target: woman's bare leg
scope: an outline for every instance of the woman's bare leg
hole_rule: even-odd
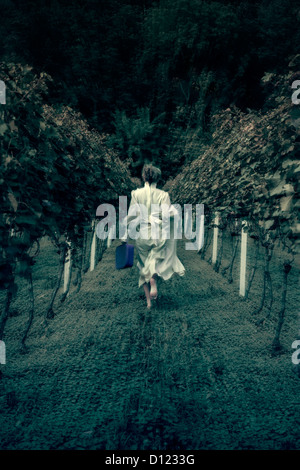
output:
[[[151,301],[149,288],[148,283],[144,283],[143,285],[145,294],[146,295],[147,305],[148,308],[151,308]]]
[[[156,299],[158,294],[157,289],[156,278],[156,274],[154,274],[152,278],[150,280],[150,284],[151,288],[150,293],[150,298],[152,299]]]

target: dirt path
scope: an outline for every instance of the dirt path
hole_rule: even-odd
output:
[[[56,304],[56,315],[45,330],[42,322],[57,270],[56,260],[52,247],[45,242],[35,270],[36,306],[37,315],[27,343],[29,354],[21,355],[17,345],[26,320],[27,291],[24,286],[14,307],[23,314],[10,318],[6,330],[7,361],[0,384],[0,449],[147,449],[155,450],[238,449],[300,449],[299,408],[300,379],[293,373],[291,357],[298,311],[290,310],[281,336],[285,352],[276,358],[270,356],[270,346],[274,334],[275,318],[258,328],[251,314],[255,299],[244,302],[239,299],[236,285],[230,285],[193,251],[185,251],[181,241],[177,252],[187,270],[185,278],[173,278],[167,283],[160,283],[160,300],[150,314],[145,311],[142,289],[138,290],[136,268],[117,272],[114,268],[115,242],[106,252],[94,272],[86,272],[80,294],[71,293],[63,305]]]

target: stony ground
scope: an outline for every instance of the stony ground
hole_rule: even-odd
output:
[[[257,328],[251,312],[258,305],[261,279],[258,275],[248,302],[239,299],[237,281],[231,284],[193,251],[185,251],[183,242],[179,242],[178,253],[187,270],[184,278],[174,277],[167,283],[159,283],[160,296],[151,313],[146,312],[142,289],[137,289],[137,268],[118,271],[114,269],[115,242],[106,252],[94,271],[85,274],[80,292],[76,294],[74,286],[63,305],[57,300],[55,307],[56,316],[45,326],[44,317],[57,274],[57,254],[45,239],[34,272],[36,315],[27,343],[28,354],[20,354],[19,343],[26,321],[29,299],[26,285],[22,286],[13,307],[15,315],[9,318],[4,339],[7,347],[7,365],[1,366],[0,395],[0,449],[138,449],[165,450],[230,449],[300,449],[299,406],[300,379],[293,370],[291,344],[296,339],[299,301],[298,292],[298,271],[291,272],[286,318],[281,337],[283,353],[273,358],[270,353],[279,305],[281,282],[279,272],[274,279],[275,301],[271,318]]]

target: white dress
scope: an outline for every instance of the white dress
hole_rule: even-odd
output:
[[[135,240],[137,261],[137,266],[139,270],[139,287],[148,282],[155,273],[164,280],[168,280],[175,273],[181,276],[185,274],[185,268],[177,256],[177,239],[174,239],[174,216],[176,209],[171,205],[168,193],[156,188],[155,182],[150,185],[146,182],[143,188],[137,189],[131,192],[131,201],[127,217],[125,222],[128,227],[132,221],[141,230],[141,228],[148,230],[148,238],[138,238]],[[170,217],[170,237],[164,236],[162,232],[162,214],[161,209],[157,210],[164,203]],[[137,204],[141,204],[146,207],[147,217],[144,217],[145,213],[140,211],[134,215],[130,215],[130,209]],[[151,231],[151,223],[158,231],[154,233],[155,239]],[[153,206],[155,203],[158,207]],[[155,236],[159,233],[158,237]]]

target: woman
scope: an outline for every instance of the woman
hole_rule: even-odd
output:
[[[144,187],[132,191],[131,196],[131,201],[126,222],[128,226],[134,220],[139,226],[140,231],[139,236],[136,240],[137,266],[139,270],[139,287],[143,285],[147,303],[147,308],[151,309],[151,300],[156,299],[158,295],[156,279],[160,276],[163,280],[167,280],[175,273],[183,276],[186,270],[176,255],[176,239],[174,239],[174,217],[177,211],[171,204],[168,193],[157,188],[156,185],[161,175],[161,171],[153,165],[149,164],[143,167],[142,174],[142,178],[144,182]],[[169,234],[163,233],[162,228],[162,204],[164,204],[164,213],[170,216],[170,229]],[[130,215],[131,209],[142,207],[134,205],[140,205],[147,210],[140,210],[134,211],[134,215]],[[130,226],[129,228],[129,238],[130,236]],[[152,232],[151,226],[154,227]]]

